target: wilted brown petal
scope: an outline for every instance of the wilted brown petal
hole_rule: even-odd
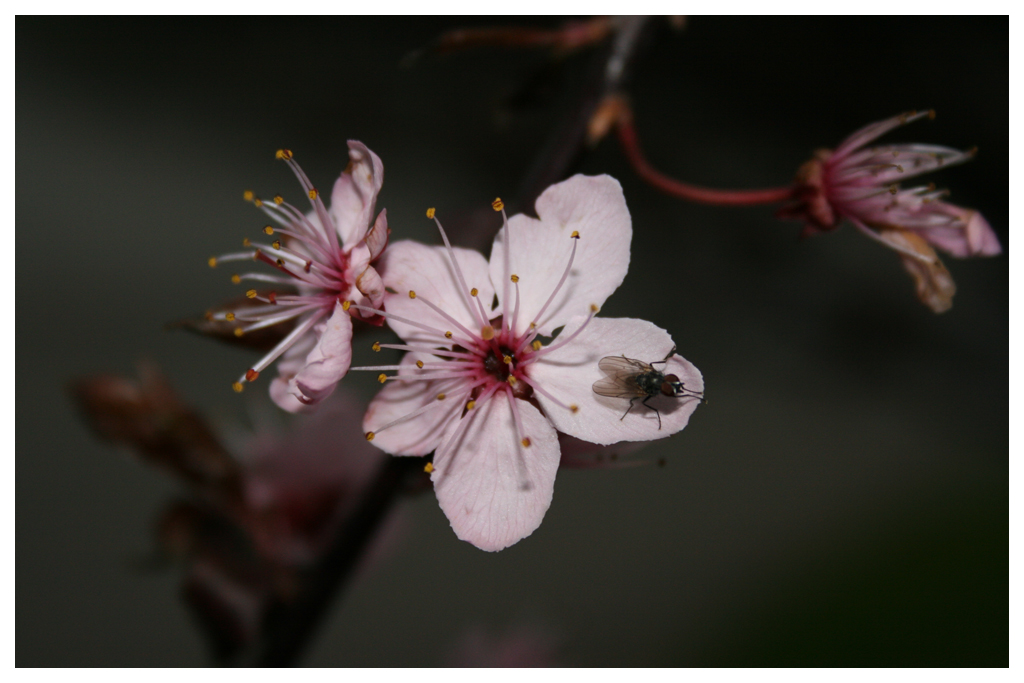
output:
[[[241,478],[237,463],[224,448],[200,415],[182,403],[165,378],[156,367],[147,365],[140,368],[138,380],[115,375],[99,375],[75,381],[70,389],[87,423],[101,439],[129,447],[143,459],[161,467],[204,492],[226,497],[227,502],[240,500]]]
[[[228,301],[208,311],[205,316],[185,319],[167,324],[169,329],[185,329],[232,345],[266,352],[272,349],[294,329],[296,323],[295,319],[285,320],[277,324],[242,334],[238,332],[244,323],[234,320],[230,321],[222,319],[225,313],[239,313],[253,307],[266,305],[255,297],[251,299],[243,296]],[[259,297],[266,299],[271,294],[271,290],[256,290]]]
[[[915,282],[916,293],[920,301],[937,313],[943,313],[952,307],[952,298],[957,290],[949,272],[934,251],[924,239],[915,233],[896,230],[880,231],[880,236],[886,241],[904,249],[909,249],[924,258],[916,258],[903,253],[899,254],[904,267],[913,278]]]

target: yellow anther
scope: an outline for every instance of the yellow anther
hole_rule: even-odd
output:
[[[382,384],[386,382],[387,378],[387,374],[382,373],[377,377],[378,381]]]
[[[522,446],[526,448],[530,447],[532,443],[530,439],[528,437],[524,437],[521,442]]]
[[[518,381],[514,375],[509,375],[507,379],[507,383],[512,386],[515,386],[517,382]]]
[[[209,267],[214,268],[217,266],[217,258],[215,257],[211,257],[208,259],[208,263]]]
[[[477,296],[479,292],[477,288],[472,288],[470,291],[471,296],[475,297]]]
[[[237,393],[241,393],[243,391],[244,387],[241,383],[236,381],[232,385],[233,390]]]
[[[490,325],[486,325],[481,328],[481,338],[486,341],[488,341],[494,338],[495,334],[494,328]]]
[[[432,463],[428,461],[424,467],[424,472],[429,474],[433,472],[434,471],[434,467]]]
[[[227,312],[225,315],[225,319],[228,321],[234,321],[235,319],[235,314],[232,312]]]
[[[476,404],[475,400],[470,400],[466,405],[466,410],[471,410],[475,408]]]
[[[515,274],[512,274],[510,280],[514,283],[518,283],[519,281],[519,276]]]
[[[381,348],[379,341],[375,341],[371,347],[374,352],[380,352]]]
[[[375,438],[375,433],[371,431],[365,433],[365,437],[367,441],[371,441]]]
[[[283,267],[285,264],[284,260],[280,258],[278,258],[277,260],[276,258],[276,263],[279,267]]]
[[[500,198],[496,198],[491,205],[496,212],[500,212],[504,208],[504,204]]]
[[[277,159],[282,160],[286,160],[291,159],[293,155],[291,150],[285,149],[278,149],[275,155]]]
[[[531,345],[534,350],[535,351],[539,351],[543,346],[543,344],[539,341],[541,340],[534,340]]]
[[[433,219],[435,215],[435,208],[432,207],[427,209],[426,214],[426,215],[428,219]]]
[[[570,236],[571,238],[575,239],[579,239],[580,235],[578,231],[573,231]]]
[[[512,359],[510,356],[506,355],[504,356],[503,357],[503,362],[508,365],[512,364]]]
[[[444,393],[439,393],[437,396],[437,400],[442,401],[440,400],[445,400],[446,396],[446,394]]]
[[[344,311],[348,311],[351,305],[351,301],[349,300],[343,300],[341,304]]]
[[[424,362],[421,360],[417,360],[416,362],[416,366],[421,369],[424,367]]]
[[[272,226],[269,225],[264,227],[263,231],[266,235],[270,235],[274,234],[274,230]]]
[[[244,238],[243,241],[243,246],[245,247],[249,247],[251,246],[251,242],[249,238]]]
[[[282,245],[281,241],[279,240],[274,240],[276,241],[272,242],[272,247],[276,250],[280,250]]]
[[[537,323],[535,322],[531,322],[529,326],[531,330],[532,330],[536,329],[537,325]]]
[[[256,297],[258,292],[254,289],[250,289],[246,291],[246,297],[250,299],[252,299]]]
[[[241,279],[240,275],[234,273],[231,277],[231,282],[234,284],[240,284],[241,280]]]
[[[247,382],[252,382],[256,380],[259,376],[259,372],[255,371],[255,370],[251,368],[247,370],[245,377]]]
[[[259,257],[261,253],[261,249],[257,248],[256,248],[253,254],[253,260],[255,261],[259,260]],[[247,246],[251,246],[248,244],[244,245]],[[248,241],[247,239],[246,242]]]
[[[590,311],[595,314],[599,312],[599,307],[595,304],[591,304],[590,307]]]
[[[262,207],[263,203],[261,199],[255,197],[254,201],[254,205],[257,207]]]
[[[414,299],[416,298],[416,294],[415,291],[411,290],[409,290],[408,295],[410,299]]]
[[[251,201],[254,199],[254,195],[252,191],[248,190],[247,190],[243,192],[243,197],[245,201]]]
[[[244,329],[240,327],[233,329],[234,336],[241,338],[244,334]]]
[[[318,191],[314,188],[310,189],[308,194],[310,199],[312,200],[316,199],[318,195]]]
[[[570,404],[569,408],[573,414],[578,413],[579,409],[578,405],[574,404]]]
[[[444,336],[448,339],[452,339],[453,335],[454,334],[450,331],[446,331]]]
[[[930,109],[927,115],[930,120],[934,120],[936,117],[936,112],[934,109]]]
[[[275,195],[273,199],[274,199],[275,204],[279,205],[283,204],[284,200],[283,196],[279,195]]]

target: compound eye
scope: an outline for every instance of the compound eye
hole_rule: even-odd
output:
[[[678,396],[683,393],[684,389],[681,383],[675,375],[668,375],[662,383],[661,388],[661,393],[667,396],[674,397]]]

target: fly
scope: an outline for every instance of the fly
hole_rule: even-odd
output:
[[[694,392],[687,389],[676,374],[665,374],[654,367],[658,364],[666,364],[675,352],[677,347],[673,347],[663,360],[650,363],[621,356],[610,356],[602,358],[599,363],[599,367],[607,376],[593,383],[593,391],[601,396],[630,399],[629,407],[619,420],[623,420],[629,413],[637,399],[657,414],[660,431],[661,427],[660,411],[647,402],[660,393],[666,396],[680,398],[685,397],[703,399],[703,392]]]

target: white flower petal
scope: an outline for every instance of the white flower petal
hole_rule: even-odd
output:
[[[591,303],[600,307],[622,282],[629,266],[632,231],[630,215],[619,182],[607,175],[594,177],[577,175],[547,189],[537,200],[535,206],[539,221],[520,213],[510,218],[511,241],[510,262],[512,274],[518,275],[521,300],[516,333],[524,332],[531,322],[537,322],[541,333],[547,335],[576,315],[586,313]],[[504,296],[507,275],[504,262],[505,237],[504,228],[497,235],[492,249],[489,267],[499,298]],[[573,247],[572,234],[576,230],[580,236],[570,274],[540,321],[536,318],[563,276]],[[508,311],[514,308],[514,289],[510,288]]]
[[[371,402],[363,419],[363,432],[374,432],[373,444],[390,454],[404,456],[423,456],[435,450],[442,440],[448,423],[461,410],[464,403],[456,393],[450,390],[456,380],[420,381],[403,382],[392,380],[384,387]],[[407,353],[402,360],[398,375],[411,375],[421,373],[414,365],[417,360],[435,363],[440,362],[440,358],[418,353]],[[406,417],[428,404],[436,404],[434,408],[381,431],[376,431],[396,420]],[[445,393],[444,400],[437,400],[440,393]]]
[[[307,356],[305,366],[295,375],[294,384],[306,402],[318,403],[331,394],[350,368],[352,353],[352,320],[341,304],[336,302],[333,313],[326,323],[316,344]]]
[[[555,404],[538,392],[534,395],[557,430],[586,441],[601,444],[610,444],[622,441],[644,441],[668,437],[684,428],[699,402],[697,398],[677,398],[658,395],[648,402],[661,413],[661,430],[656,413],[636,400],[628,415],[623,416],[629,406],[629,399],[600,396],[593,391],[593,383],[607,376],[597,366],[602,357],[623,356],[649,363],[662,360],[674,346],[671,335],[647,320],[599,318],[593,319],[575,340],[528,367],[529,378],[564,404],[579,406],[575,413]],[[666,365],[657,364],[654,368],[678,376],[688,391],[703,392],[704,387],[701,373],[688,361],[675,354]],[[578,317],[568,323],[559,337],[573,333],[586,318]]]
[[[560,456],[556,432],[535,407],[523,401],[516,400],[525,432],[533,444],[525,449],[518,438],[509,401],[504,394],[498,394],[470,412],[461,420],[452,420],[445,443],[436,450],[432,478],[439,503],[457,536],[483,550],[496,551],[514,544],[538,528],[552,500],[554,483]],[[452,436],[463,420],[470,420],[468,424]]]
[[[390,245],[381,258],[377,267],[383,278],[384,285],[396,293],[384,295],[386,312],[415,321],[440,331],[452,331],[456,337],[464,336],[453,323],[432,309],[423,301],[410,298],[410,291],[429,301],[475,334],[479,333],[481,325],[469,306],[473,300],[462,290],[445,247],[430,247],[411,241],[400,241]],[[488,274],[487,264],[482,255],[473,250],[454,248],[454,253],[468,288],[478,288],[478,297],[489,317],[494,294]],[[388,324],[405,341],[437,341],[438,335],[389,317]]]
[[[346,169],[336,181],[332,193],[329,213],[344,247],[349,248],[364,237],[370,226],[374,211],[377,195],[383,184],[383,165],[379,157],[370,150],[360,141],[348,140],[350,162]]]

